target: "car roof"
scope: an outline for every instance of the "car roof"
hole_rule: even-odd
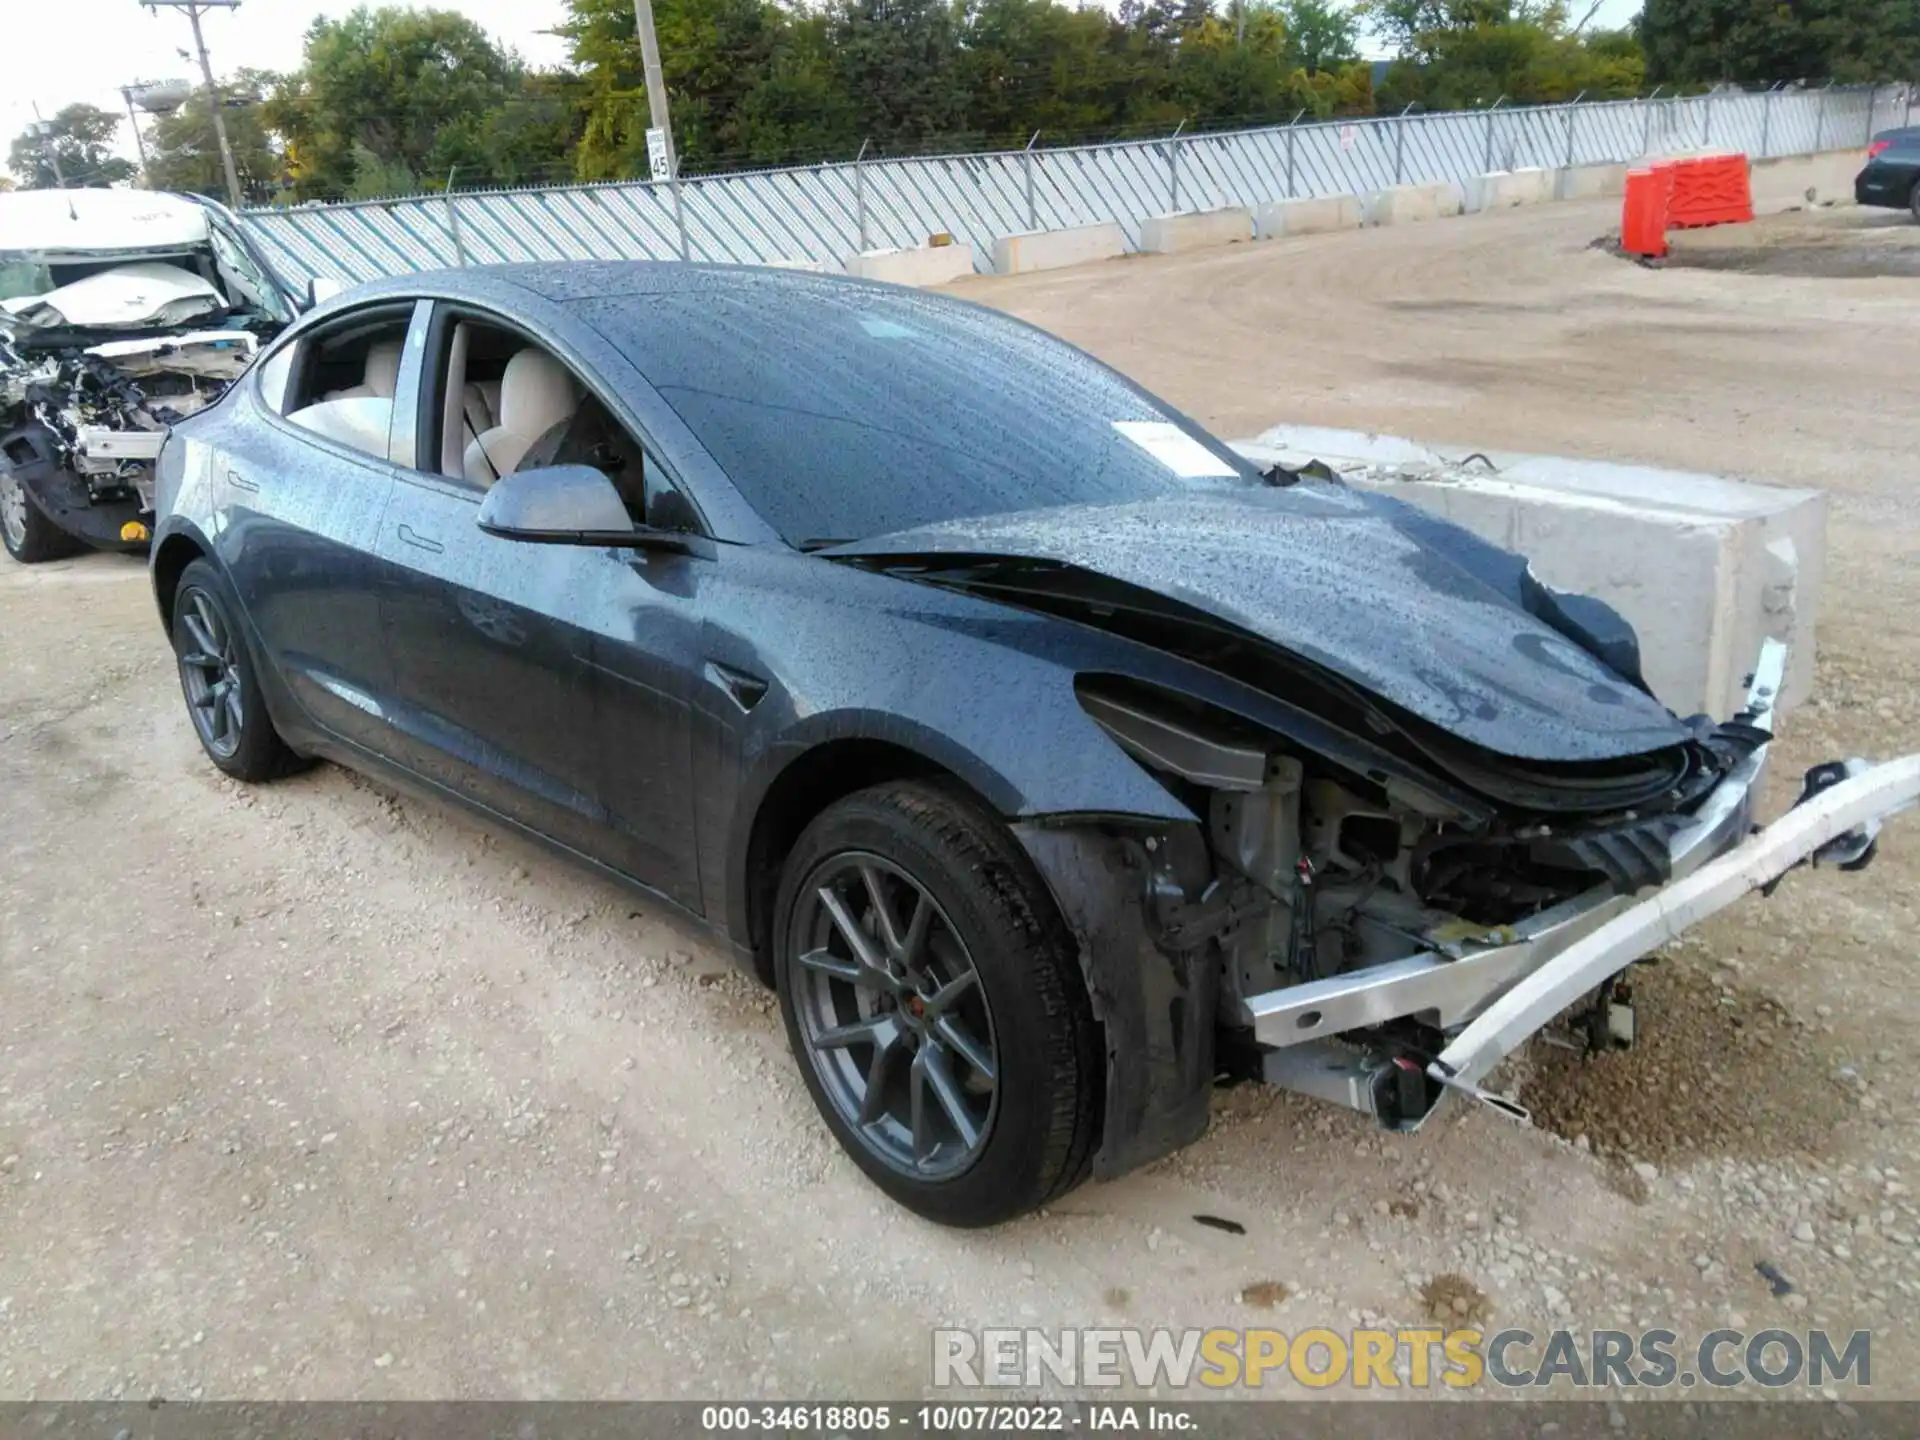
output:
[[[785,267],[640,260],[628,261],[571,260],[484,265],[413,272],[366,282],[342,293],[342,300],[356,301],[383,296],[426,294],[508,301],[508,290],[517,290],[562,307],[602,299],[666,295],[740,296],[771,305],[831,290],[859,289],[896,294],[901,288],[846,276]],[[917,290],[916,294],[957,307],[967,303]]]
[[[140,190],[86,189],[56,190],[40,189],[0,193],[0,254],[52,256],[67,254],[140,253],[206,244],[209,232],[208,211],[196,201],[178,195]]]

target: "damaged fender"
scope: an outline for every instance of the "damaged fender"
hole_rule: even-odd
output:
[[[1218,961],[1203,945],[1188,949],[1162,948],[1166,918],[1206,881],[1208,863],[1199,826],[1099,817],[1050,817],[1017,823],[1013,831],[1040,871],[1075,939],[1095,1015],[1103,1027],[1107,1077],[1101,1139],[1092,1165],[1095,1176],[1110,1179],[1196,1141],[1207,1129],[1214,1071],[1219,975]]]

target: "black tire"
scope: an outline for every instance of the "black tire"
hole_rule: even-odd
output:
[[[246,782],[261,782],[287,773],[301,763],[276,732],[264,703],[251,654],[238,623],[239,608],[221,571],[205,559],[192,561],[183,571],[173,601],[173,644],[190,720],[208,758],[226,774]]]
[[[1909,198],[1909,209],[1916,223],[1920,223],[1920,180],[1916,180]]]
[[[9,470],[0,470],[0,544],[14,560],[24,564],[36,564],[68,557],[82,552],[89,547],[56,526],[28,496],[24,487]]]
[[[941,1224],[977,1228],[1014,1218],[1065,1194],[1086,1179],[1098,1139],[1104,1088],[1104,1052],[1071,938],[1032,862],[1000,819],[955,789],[915,780],[882,785],[840,800],[811,822],[786,860],[777,896],[772,937],[776,986],[789,1039],[809,1091],[835,1137],[873,1182],[904,1207]],[[890,956],[913,955],[913,915],[930,898],[934,907],[917,946],[921,961],[886,966],[920,978],[901,981],[827,953],[837,944],[854,954],[837,919],[820,897],[852,865],[859,875],[850,879],[843,912],[864,930],[871,945]],[[815,1043],[816,1037],[880,1024],[920,1025],[882,1060],[880,1042]],[[864,1124],[845,1083],[849,1074],[866,1081],[866,1096],[896,1096],[889,1111]],[[922,1156],[922,1133],[911,1104],[916,1087],[933,1121],[953,1133]],[[954,1096],[963,1107],[984,1106],[974,1140],[954,1121]],[[878,921],[872,900],[877,872],[890,918]],[[951,989],[967,995],[946,1009],[935,1005]],[[971,988],[952,979],[964,967],[978,978]]]

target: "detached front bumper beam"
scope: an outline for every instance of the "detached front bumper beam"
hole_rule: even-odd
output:
[[[1645,898],[1601,892],[1578,897],[1507,928],[1486,943],[1456,946],[1249,998],[1243,1016],[1262,1050],[1261,1071],[1267,1082],[1368,1112],[1396,1129],[1414,1129],[1449,1088],[1524,1118],[1526,1113],[1511,1101],[1482,1091],[1478,1083],[1505,1057],[1583,996],[1680,933],[1811,858],[1856,867],[1866,862],[1880,821],[1920,799],[1920,754],[1869,768],[1859,762],[1816,768],[1799,805],[1769,828],[1755,833],[1753,809],[1771,746],[1763,743],[1731,770],[1669,844],[1671,880]],[[1438,1058],[1417,1058],[1388,1049],[1358,1050],[1344,1038],[1404,1019],[1415,1020],[1449,1037]],[[1741,722],[1767,731],[1785,668],[1786,648],[1770,640],[1762,650]]]
[[[1459,1032],[1426,1070],[1437,1083],[1486,1098],[1476,1085],[1502,1060],[1576,1000],[1637,959],[1835,843],[1920,800],[1920,757],[1919,753],[1866,769],[1814,796],[1737,847],[1617,915],[1512,986],[1479,1017]]]

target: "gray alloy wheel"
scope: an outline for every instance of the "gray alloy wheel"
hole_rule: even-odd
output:
[[[244,737],[247,719],[245,690],[239,668],[239,642],[206,594],[197,590],[186,593],[178,622],[191,638],[191,647],[180,649],[178,663],[190,714],[203,745],[216,760],[230,760],[238,751]]]
[[[999,1062],[993,1018],[974,962],[953,923],[928,891],[900,866],[876,854],[846,850],[824,859],[806,879],[792,913],[790,943],[795,962],[793,1006],[805,1052],[826,1096],[860,1144],[888,1167],[915,1180],[938,1183],[962,1173],[976,1161],[990,1137],[997,1113]]]

